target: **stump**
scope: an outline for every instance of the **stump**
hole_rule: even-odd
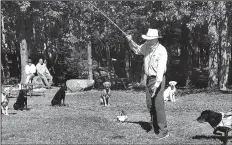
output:
[[[68,80],[66,83],[66,85],[69,91],[70,90],[72,92],[83,91],[93,87],[93,86],[95,82],[94,80],[82,79],[70,79],[72,80]]]

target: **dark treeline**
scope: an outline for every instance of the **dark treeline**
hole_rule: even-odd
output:
[[[68,1],[1,1],[2,14],[1,59],[2,83],[7,84],[13,77],[20,80],[21,74],[20,44],[25,38],[29,56],[35,65],[40,57],[48,60],[48,67],[53,77],[56,84],[63,80],[75,78],[88,78],[88,55],[87,46],[91,43],[93,68],[93,77],[98,83],[109,79],[113,81],[118,78],[127,78],[126,81],[134,83],[143,81],[143,60],[142,56],[136,56],[130,51],[124,35],[101,14],[93,7],[90,6],[88,2]],[[230,84],[232,84],[231,42],[232,22],[232,10],[231,6],[232,2],[218,1],[182,1],[136,1],[100,1],[98,2],[91,2],[108,16],[123,30],[127,33],[133,35],[133,39],[139,44],[144,43],[140,35],[146,33],[148,28],[155,28],[159,29],[163,37],[160,41],[167,49],[169,57],[168,62],[167,81],[176,80],[179,86],[212,87],[218,87],[224,89]]]

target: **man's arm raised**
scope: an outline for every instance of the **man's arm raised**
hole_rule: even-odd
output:
[[[129,43],[130,48],[135,54],[140,55],[144,55],[142,51],[143,49],[144,44],[140,45],[136,44],[132,39],[132,36],[131,35],[127,35],[126,37]]]

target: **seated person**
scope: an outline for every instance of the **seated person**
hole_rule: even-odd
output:
[[[32,81],[33,77],[34,77],[36,72],[36,68],[34,64],[33,65],[31,59],[28,59],[27,63],[29,64],[26,64],[25,68],[26,78],[26,83],[25,81],[26,84],[30,82],[28,81]]]
[[[52,80],[53,78],[48,70],[46,66],[47,65],[43,63],[43,59],[39,59],[39,61],[37,65],[36,66],[38,76],[40,76],[43,81],[44,81],[45,85],[49,87],[50,88],[52,84]]]

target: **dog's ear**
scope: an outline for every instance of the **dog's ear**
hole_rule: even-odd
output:
[[[176,81],[173,81],[173,82],[174,87],[177,83]]]
[[[201,113],[202,118],[203,116],[205,120],[208,120],[209,116],[213,113],[212,112],[211,110],[206,110]]]

